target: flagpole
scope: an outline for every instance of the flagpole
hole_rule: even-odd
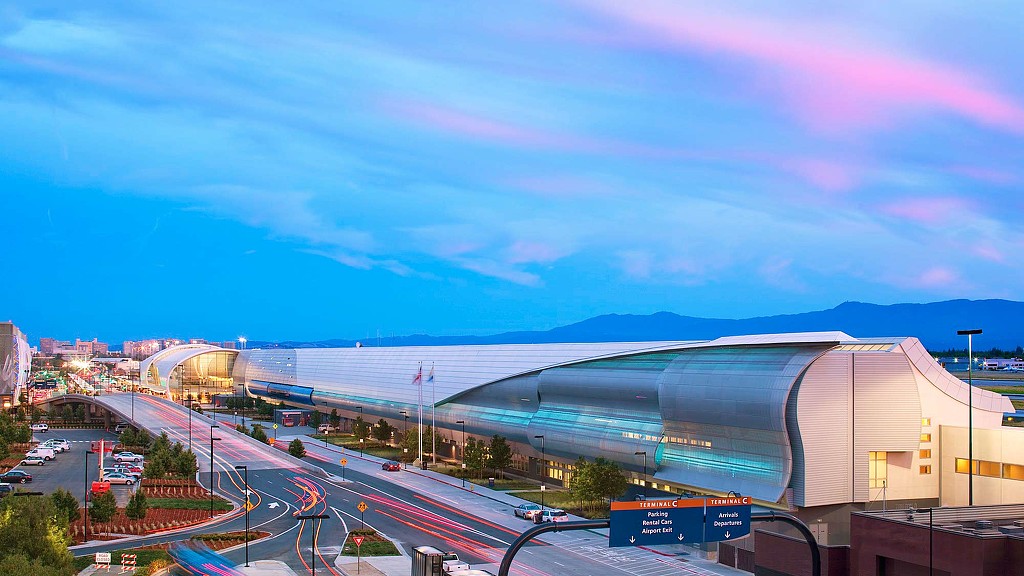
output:
[[[424,464],[423,455],[423,400],[422,363],[420,363],[417,376],[418,386],[418,418],[419,422],[418,429],[418,443],[419,461],[422,469]]]
[[[429,379],[432,385],[432,391],[431,430],[432,463],[436,466],[436,434],[435,421],[436,399],[436,384],[434,378],[434,366],[432,361],[432,364]]]

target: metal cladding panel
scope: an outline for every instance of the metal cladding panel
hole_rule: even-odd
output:
[[[662,371],[678,356],[678,352],[619,357],[548,369],[540,373],[538,393],[542,403],[530,424],[528,435],[532,438],[538,435],[545,435],[545,446],[548,453],[570,459],[580,456],[591,458],[604,457],[627,463],[636,461],[635,452],[646,451],[652,456],[650,463],[657,465],[654,458],[662,437],[662,429],[658,398],[658,380]],[[538,448],[540,443],[535,438],[532,442]],[[638,464],[629,467],[638,469],[642,467]]]
[[[790,389],[803,370],[832,343],[820,343],[803,345],[685,350],[664,372],[660,380],[659,392],[666,442],[657,478],[693,486],[733,490],[765,501],[779,501],[789,483],[792,466],[792,455],[785,423],[787,401]]]
[[[794,464],[792,484],[794,492],[794,505],[805,507],[851,502],[852,496],[852,354],[829,352],[812,363],[801,378],[790,401],[794,409],[789,430],[794,446]]]
[[[903,353],[869,352],[854,354],[854,440],[854,501],[868,501],[870,495],[868,478],[869,452],[876,451],[899,452],[911,452],[920,449],[921,409],[919,393],[914,375],[908,359]]]

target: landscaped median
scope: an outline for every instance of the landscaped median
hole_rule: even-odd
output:
[[[358,555],[365,557],[370,556],[393,556],[400,555],[400,552],[392,542],[372,529],[365,528],[350,531],[346,540],[343,545],[341,554],[344,556],[357,556],[357,547],[353,537],[362,537],[362,543],[358,551]]]
[[[111,552],[111,562],[118,565],[121,561],[122,554],[135,554],[137,568],[134,574],[138,576],[147,576],[161,569],[172,565],[173,561],[166,551],[169,543],[157,545]],[[202,534],[193,536],[189,539],[201,542],[213,550],[221,550],[234,547],[245,542],[245,532],[237,532]],[[76,571],[80,571],[93,564],[94,556],[90,555],[74,558]],[[260,531],[250,530],[249,535],[250,542],[267,537],[271,533]]]

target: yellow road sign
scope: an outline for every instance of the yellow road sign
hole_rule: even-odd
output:
[[[346,466],[348,462],[346,458],[342,458],[340,461],[340,463],[342,466]]]
[[[274,423],[272,427],[276,430],[278,428],[278,424]]]
[[[360,512],[365,512],[368,508],[367,504],[365,502],[361,501],[358,505],[357,507]]]

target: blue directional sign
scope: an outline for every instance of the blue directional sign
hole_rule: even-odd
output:
[[[704,537],[705,541],[710,542],[736,539],[748,535],[750,531],[751,511],[751,497],[731,497],[729,498],[707,498],[706,503],[706,517]]]
[[[609,547],[710,542],[736,539],[748,535],[750,528],[752,499],[748,497],[665,500],[652,500],[632,502],[613,502],[611,506],[609,541]]]
[[[671,544],[700,542],[703,536],[704,522],[704,500],[688,500],[664,500],[625,502],[612,502],[611,507],[609,541],[609,547]]]

